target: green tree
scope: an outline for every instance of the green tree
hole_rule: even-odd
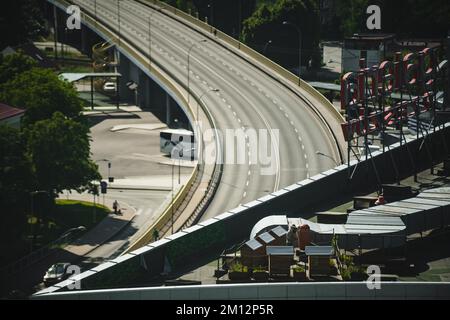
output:
[[[355,33],[362,32],[367,32],[366,25],[366,21],[367,17],[366,12],[369,2],[368,0],[341,0],[336,2],[337,9],[336,7],[337,14],[340,20],[341,30],[343,36],[350,36]]]
[[[36,62],[29,57],[19,52],[19,53],[4,56],[0,54],[0,85],[12,80],[18,75],[26,71],[30,70],[34,67],[36,67]]]
[[[243,38],[246,43],[258,49],[262,49],[268,40],[272,40],[272,53],[271,58],[286,66],[298,66],[298,32],[292,27],[283,25],[283,21],[288,21],[296,26],[302,33],[302,65],[306,65],[313,56],[317,56],[320,33],[320,24],[317,4],[317,0],[278,0],[273,3],[265,3],[259,6],[252,16],[244,22]],[[320,59],[315,59],[316,66],[320,63]]]
[[[0,243],[7,243],[10,247],[14,246],[20,241],[21,235],[26,225],[26,216],[29,211],[29,194],[34,184],[33,176],[29,159],[25,153],[26,147],[26,143],[23,136],[19,130],[5,125],[0,125],[0,209]],[[0,264],[5,262],[1,260],[8,257],[1,257]]]
[[[26,109],[24,120],[24,125],[29,125],[41,120],[50,119],[54,113],[58,111],[62,113],[67,117],[81,121],[81,112],[83,108],[83,104],[76,91],[70,83],[62,81],[53,71],[44,69],[34,68],[20,74],[13,79],[0,86],[0,100],[8,104]]]
[[[194,0],[194,4],[199,12],[199,18],[203,20],[206,17],[208,17],[209,23],[219,30],[228,34],[236,38],[240,37],[239,33],[242,29],[243,21],[252,15],[255,9],[256,1],[254,0]]]
[[[101,178],[98,172],[98,167],[90,158],[90,141],[89,130],[86,126],[66,117],[61,112],[55,112],[51,119],[39,121],[27,129],[28,144],[27,148],[32,164],[39,190],[45,190],[52,194],[56,194],[60,193],[64,190],[73,190],[82,191],[90,186],[91,181],[100,179]]]

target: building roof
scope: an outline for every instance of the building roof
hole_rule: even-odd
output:
[[[247,246],[252,250],[254,251],[262,247],[263,246],[260,242],[255,239],[252,239],[245,243],[246,247]]]
[[[5,104],[1,103],[0,104],[0,120],[5,120],[14,117],[23,115],[25,112],[25,110],[9,106]]]
[[[305,254],[308,256],[330,256],[334,255],[334,250],[332,246],[305,246]]]
[[[272,229],[269,231],[278,237],[281,237],[287,234],[287,233],[286,229],[281,226],[279,226],[277,227]]]
[[[102,77],[106,78],[117,77],[121,77],[121,73],[61,73],[59,76],[61,79],[66,80],[69,82],[74,82],[90,77],[97,78]]]
[[[258,237],[258,238],[262,240],[265,244],[269,244],[271,242],[275,240],[275,238],[267,232],[266,232],[262,234]]]
[[[294,247],[292,246],[268,246],[267,248],[266,246],[266,251],[267,255],[271,255],[284,256],[293,255],[294,253]]]
[[[361,33],[359,34],[354,34],[353,36],[345,38],[345,40],[355,40],[374,41],[383,41],[388,40],[395,39],[395,34],[391,34],[373,33],[367,33],[365,34]]]

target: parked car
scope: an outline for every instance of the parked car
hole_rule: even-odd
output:
[[[70,274],[68,273],[68,269],[71,264],[69,263],[59,263],[52,265],[47,271],[44,276],[43,281],[45,285],[46,286],[50,286],[57,283],[65,280],[69,278]]]
[[[112,82],[106,82],[103,87],[103,89],[105,92],[112,93],[116,92],[116,87],[117,89],[116,83]]]

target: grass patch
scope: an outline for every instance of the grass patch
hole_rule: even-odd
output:
[[[56,240],[69,229],[84,226],[86,229],[85,233],[94,227],[111,212],[108,208],[98,204],[94,206],[94,203],[72,200],[57,199],[56,204],[52,213],[46,226],[41,226],[39,233],[39,238],[37,246],[43,246]],[[78,232],[77,237],[81,236],[82,232]]]
[[[60,65],[58,72],[61,73],[89,73],[93,72],[93,70],[92,66],[88,65],[70,65],[66,63],[62,65]]]

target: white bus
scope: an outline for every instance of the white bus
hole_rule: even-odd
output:
[[[194,141],[194,133],[191,131],[183,129],[168,129],[160,131],[160,149],[161,153],[168,155],[172,155],[172,151],[176,145],[179,150],[183,150],[183,157],[187,159],[190,157],[194,161],[196,151]]]

